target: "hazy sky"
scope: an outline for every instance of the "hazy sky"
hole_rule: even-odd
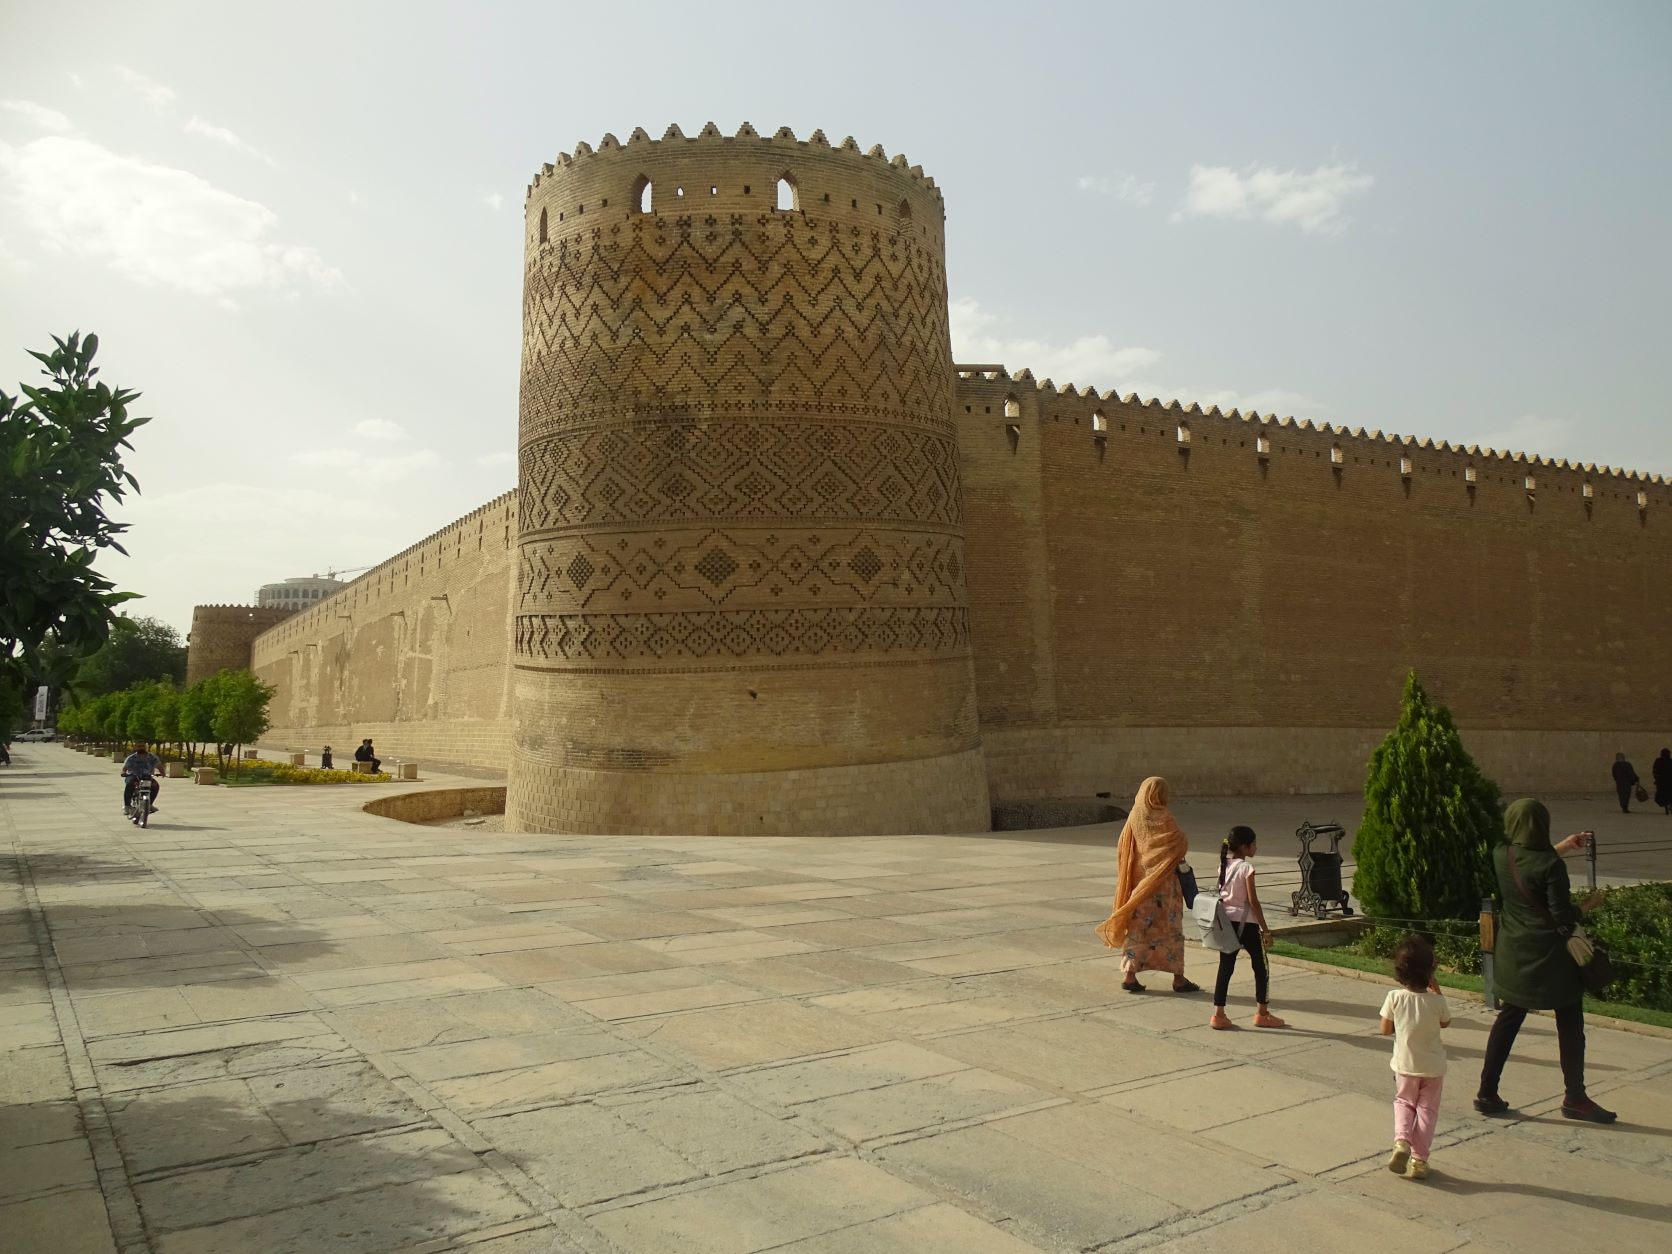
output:
[[[842,4],[293,3],[9,3],[0,19],[0,387],[33,375],[24,351],[74,327],[100,333],[106,381],[143,390],[130,551],[101,567],[145,599],[132,606],[186,628],[194,602],[245,601],[269,579],[373,564],[514,484],[523,190],[535,169],[580,140],[706,123],[853,136],[924,165],[946,195],[955,355],[1073,382],[1671,473],[1672,6],[1664,3]]]

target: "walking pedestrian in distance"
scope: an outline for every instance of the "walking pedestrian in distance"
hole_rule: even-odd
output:
[[[1616,754],[1612,770],[1612,775],[1622,813],[1628,813],[1633,790],[1639,784],[1639,777],[1622,751]]]
[[[1652,764],[1651,775],[1655,785],[1654,802],[1662,807],[1665,814],[1672,814],[1672,748],[1664,748]]]

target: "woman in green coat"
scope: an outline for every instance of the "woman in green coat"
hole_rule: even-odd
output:
[[[1504,818],[1509,844],[1493,852],[1502,912],[1495,959],[1495,982],[1502,1005],[1488,1039],[1475,1109],[1484,1114],[1500,1114],[1511,1107],[1498,1093],[1499,1080],[1517,1034],[1530,1010],[1554,1010],[1565,1091],[1562,1114],[1569,1118],[1608,1124],[1617,1117],[1588,1098],[1584,1081],[1583,985],[1578,967],[1566,948],[1565,938],[1600,898],[1594,896],[1576,906],[1571,900],[1569,878],[1561,856],[1582,850],[1593,836],[1588,832],[1575,833],[1553,846],[1550,839],[1550,817],[1547,808],[1537,800],[1523,799],[1510,804]]]

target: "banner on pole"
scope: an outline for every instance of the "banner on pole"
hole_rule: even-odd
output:
[[[45,686],[39,686],[36,692],[34,706],[34,718],[38,721],[45,721],[48,716],[49,704],[49,689]]]

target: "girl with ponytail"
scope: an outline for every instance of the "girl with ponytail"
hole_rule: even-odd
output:
[[[1240,825],[1232,828],[1222,844],[1220,857],[1219,894],[1224,911],[1244,949],[1249,953],[1254,971],[1257,1009],[1252,1025],[1262,1028],[1284,1028],[1287,1022],[1271,1014],[1268,1003],[1269,974],[1264,950],[1270,941],[1270,933],[1256,891],[1252,859],[1256,853],[1257,837],[1252,828]],[[1232,951],[1220,955],[1210,1027],[1222,1030],[1234,1026],[1225,1012],[1229,984],[1239,953]]]

